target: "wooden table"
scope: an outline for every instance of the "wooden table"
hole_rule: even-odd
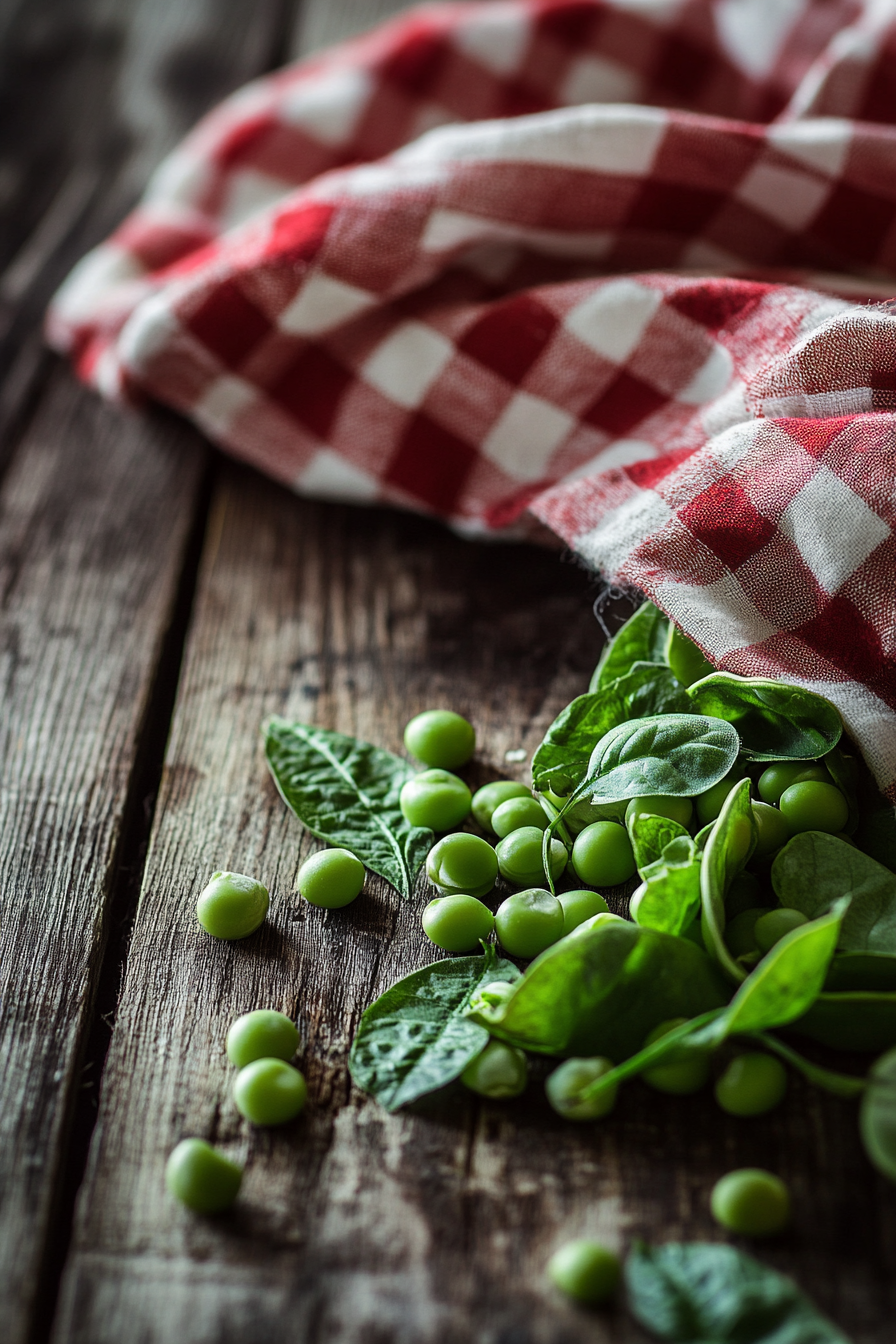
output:
[[[786,1105],[758,1123],[723,1118],[707,1096],[667,1101],[633,1084],[608,1122],[577,1128],[554,1118],[537,1083],[520,1105],[483,1104],[458,1093],[393,1117],[349,1086],[346,1051],[361,1010],[394,979],[432,958],[419,926],[420,897],[405,905],[377,878],[350,912],[303,909],[291,889],[297,865],[312,847],[267,780],[257,728],[270,711],[314,721],[399,749],[403,722],[421,707],[446,703],[473,717],[483,745],[475,779],[526,771],[505,753],[533,747],[558,708],[583,688],[601,646],[589,576],[548,550],[470,544],[412,516],[304,502],[218,455],[188,426],[162,411],[137,414],[104,406],[41,346],[41,311],[71,264],[124,214],[154,164],[205,108],[251,76],[401,8],[389,0],[1,0],[0,303],[0,589],[2,604],[0,1034],[0,1339],[7,1344],[94,1344],[319,1341],[329,1344],[558,1344],[643,1338],[623,1312],[589,1316],[557,1302],[543,1286],[544,1259],[563,1237],[590,1231],[611,1240],[716,1237],[707,1209],[711,1181],[734,1165],[769,1165],[790,1181],[797,1210],[794,1231],[761,1251],[767,1261],[791,1272],[861,1344],[892,1341],[896,1306],[896,1192],[873,1174],[857,1143],[854,1108],[793,1082]],[[232,1017],[261,1004],[299,1015],[312,1100],[305,1118],[281,1132],[250,1131],[234,1111],[222,1038]],[[190,1216],[165,1195],[161,1174],[170,1147],[190,1133],[215,1139],[249,1164],[238,1212],[215,1221]],[[200,934],[192,913],[198,890],[216,866],[262,874],[274,894],[270,922],[246,945],[221,945]]]

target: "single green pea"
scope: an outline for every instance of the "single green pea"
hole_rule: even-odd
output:
[[[546,829],[549,822],[548,816],[534,796],[529,798],[513,798],[501,803],[492,813],[491,828],[501,839],[523,827],[535,827],[542,831]]]
[[[724,941],[733,958],[749,955],[759,949],[755,937],[755,926],[758,920],[769,911],[764,907],[756,907],[743,910],[727,923],[724,932]]]
[[[775,1234],[786,1227],[790,1219],[790,1199],[788,1189],[781,1180],[770,1172],[756,1168],[745,1168],[730,1172],[717,1182],[711,1194],[711,1209],[713,1216],[722,1227],[737,1234],[749,1236],[763,1236]]]
[[[492,1039],[482,1052],[467,1065],[460,1075],[461,1082],[473,1092],[491,1099],[508,1099],[520,1095],[525,1089],[528,1079],[528,1067],[525,1055],[520,1049]]]
[[[780,762],[771,765],[763,771],[758,780],[758,789],[760,797],[766,804],[777,806],[785,790],[795,783],[813,781],[830,783],[830,776],[825,768],[820,762],[803,760]]]
[[[549,1103],[559,1115],[572,1120],[585,1121],[601,1118],[612,1111],[617,1097],[618,1085],[612,1084],[596,1099],[582,1099],[581,1094],[585,1088],[597,1081],[615,1067],[612,1061],[603,1057],[588,1058],[569,1058],[549,1075],[545,1083],[545,1090]]]
[[[574,842],[571,861],[573,869],[579,879],[594,886],[605,887],[616,886],[628,881],[638,871],[631,842],[624,826],[614,821],[599,821],[588,826],[579,833]]]
[[[410,825],[442,832],[450,830],[463,822],[470,813],[472,797],[468,786],[457,776],[444,769],[430,769],[420,773],[407,781],[402,787],[399,800],[400,808],[405,819]]]
[[[442,895],[466,894],[481,898],[493,889],[498,873],[498,858],[492,846],[482,838],[465,832],[460,832],[443,837],[430,851],[426,861],[426,875]]]
[[[741,1117],[750,1117],[765,1114],[779,1104],[785,1095],[787,1087],[787,1076],[785,1068],[777,1058],[763,1052],[747,1052],[734,1058],[715,1084],[715,1097],[720,1107],[729,1114]]]
[[[578,1239],[561,1246],[552,1256],[547,1266],[549,1278],[559,1290],[578,1303],[594,1306],[607,1302],[614,1294],[618,1286],[621,1272],[619,1259],[613,1252],[598,1242],[587,1239]]]
[[[237,1108],[243,1117],[255,1125],[264,1126],[280,1125],[293,1119],[302,1111],[307,1099],[307,1085],[300,1071],[282,1060],[273,1058],[259,1058],[241,1069],[234,1082],[233,1093]]]
[[[563,908],[564,928],[564,936],[595,915],[608,912],[607,902],[601,894],[588,888],[560,893],[557,898]]]
[[[477,823],[485,830],[493,830],[492,819],[494,812],[500,804],[514,798],[532,798],[531,790],[521,783],[507,780],[497,780],[484,785],[477,790],[472,799],[472,813]]]
[[[429,902],[422,915],[422,924],[425,934],[436,946],[445,951],[457,953],[470,951],[478,947],[480,940],[487,939],[494,927],[494,915],[478,898],[465,894],[455,894],[437,898]]]
[[[789,933],[808,922],[807,917],[799,910],[784,907],[766,912],[757,919],[753,929],[753,936],[760,951],[764,954],[770,951],[773,946]]]
[[[535,888],[517,893],[507,898],[499,907],[495,916],[495,928],[501,945],[510,955],[526,960],[532,959],[559,940],[564,934],[563,909],[558,899],[547,890]]]
[[[446,710],[428,710],[414,717],[406,726],[404,732],[404,743],[409,753],[428,766],[452,770],[464,764],[475,754],[475,728],[464,718],[455,712]]]
[[[221,1212],[231,1207],[238,1195],[243,1173],[242,1167],[225,1156],[206,1141],[199,1138],[187,1138],[178,1143],[169,1156],[165,1171],[165,1179],[168,1191],[189,1208],[199,1213],[210,1214]]]
[[[360,860],[347,849],[334,848],[320,851],[310,856],[300,867],[296,880],[296,888],[300,895],[312,905],[327,909],[342,908],[351,903],[359,894],[365,881],[365,869]]]
[[[785,818],[777,808],[765,803],[751,803],[753,816],[757,830],[757,841],[754,853],[757,858],[767,858],[777,852],[791,837],[791,830]]]
[[[217,871],[200,894],[196,907],[197,919],[204,930],[216,938],[234,940],[245,938],[255,931],[264,920],[269,906],[268,890],[256,879],[246,875],[227,871]]]
[[[300,1048],[301,1041],[299,1032],[294,1022],[284,1014],[274,1010],[256,1010],[239,1016],[231,1025],[226,1036],[226,1053],[231,1063],[240,1069],[260,1058],[274,1058],[290,1060]]]
[[[781,794],[779,808],[792,833],[819,831],[835,834],[844,829],[848,821],[849,809],[844,795],[831,783],[811,781],[794,783]]]
[[[705,826],[717,819],[730,793],[745,776],[743,767],[737,762],[724,778],[696,798],[696,810],[700,827]]]
[[[496,847],[497,861],[500,872],[506,880],[518,886],[532,887],[546,881],[542,857],[543,832],[535,827],[521,827],[502,839]],[[550,856],[551,876],[555,882],[566,868],[568,857],[566,848],[561,841],[553,838],[550,842]]]
[[[694,811],[691,798],[670,796],[645,796],[631,799],[626,808],[625,817],[625,826],[630,826],[633,818],[637,815],[656,815],[673,820],[685,827],[689,826]]]
[[[666,659],[674,675],[683,686],[687,687],[715,671],[713,665],[703,654],[697,645],[686,636],[674,625],[670,624],[666,645]]]
[[[651,1086],[657,1090],[674,1095],[689,1095],[702,1089],[710,1078],[710,1060],[707,1052],[683,1046],[668,1057],[666,1062],[644,1071],[641,1076]],[[651,1045],[677,1027],[681,1026],[687,1019],[679,1017],[661,1023],[649,1033],[644,1043],[645,1047]]]
[[[860,1132],[865,1150],[874,1167],[890,1180],[896,1182],[896,1050],[891,1050],[877,1059],[871,1070],[868,1085],[863,1095],[860,1111]]]

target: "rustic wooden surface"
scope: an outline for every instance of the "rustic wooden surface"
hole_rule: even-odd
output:
[[[725,1119],[707,1097],[668,1100],[634,1084],[600,1127],[562,1125],[547,1108],[537,1079],[521,1104],[487,1105],[457,1091],[392,1117],[350,1087],[344,1059],[360,1011],[396,977],[432,959],[419,927],[420,894],[405,904],[377,877],[352,908],[326,913],[300,906],[291,885],[310,844],[267,780],[257,730],[267,712],[294,715],[398,749],[408,715],[436,702],[470,713],[483,744],[469,780],[525,773],[505,752],[533,748],[556,710],[583,687],[600,648],[589,577],[550,551],[468,544],[417,518],[304,502],[215,456],[188,427],[159,412],[142,418],[102,406],[41,350],[36,323],[65,268],[126,209],[154,160],[208,103],[293,50],[317,47],[403,6],[387,0],[242,5],[239,0],[34,0],[0,5],[1,88],[10,112],[0,128],[0,375],[0,591],[3,600],[0,861],[0,1338],[10,1344],[333,1340],[334,1344],[566,1344],[643,1339],[622,1311],[594,1316],[564,1306],[543,1287],[543,1263],[557,1241],[588,1230],[622,1247],[633,1238],[716,1238],[706,1205],[712,1180],[734,1165],[769,1165],[790,1181],[797,1213],[793,1231],[760,1251],[766,1261],[792,1272],[859,1344],[889,1342],[896,1313],[896,1198],[871,1171],[857,1143],[854,1108],[794,1083],[785,1106],[762,1122]],[[304,1118],[278,1132],[251,1131],[233,1108],[222,1038],[233,1015],[259,1005],[297,1013],[312,1101]],[[185,1134],[207,1135],[249,1164],[238,1211],[217,1221],[192,1218],[165,1197],[160,1177],[168,1150]],[[227,947],[202,936],[192,916],[197,890],[219,865],[261,874],[273,891],[271,919],[250,941]]]

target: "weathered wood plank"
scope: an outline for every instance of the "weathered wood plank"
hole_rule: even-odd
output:
[[[31,1336],[36,1298],[52,1297],[54,1283],[41,1284],[41,1266],[51,1239],[83,1048],[107,934],[112,880],[124,817],[138,801],[130,796],[159,659],[178,593],[187,543],[204,490],[208,451],[197,435],[169,417],[136,418],[104,407],[40,351],[39,322],[43,305],[69,266],[119,218],[148,168],[206,106],[265,66],[280,42],[288,6],[269,0],[248,9],[236,0],[210,6],[203,0],[31,0],[4,6],[0,87],[5,115],[0,123],[0,191],[6,228],[0,239],[0,376],[11,370],[0,392],[0,464],[14,458],[0,496],[0,667],[2,671],[0,862],[0,1057],[0,1337],[12,1344]]]

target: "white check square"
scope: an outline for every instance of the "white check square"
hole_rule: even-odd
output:
[[[622,365],[639,343],[647,326],[660,305],[662,296],[659,291],[647,288],[632,280],[624,279],[611,282],[596,290],[581,304],[571,311],[565,319],[565,327],[598,355]]]
[[[822,464],[793,499],[781,517],[779,528],[794,544],[824,590],[832,596],[878,546],[890,538],[890,530],[885,521],[831,471]]]
[[[516,392],[486,438],[482,447],[483,454],[511,476],[524,481],[538,480],[543,476],[553,453],[578,422],[572,416],[541,399],[524,392]]]
[[[362,368],[363,378],[398,404],[409,409],[415,409],[421,405],[429,388],[442,371],[455,351],[452,343],[422,323],[408,322],[398,328],[375,349]]]

